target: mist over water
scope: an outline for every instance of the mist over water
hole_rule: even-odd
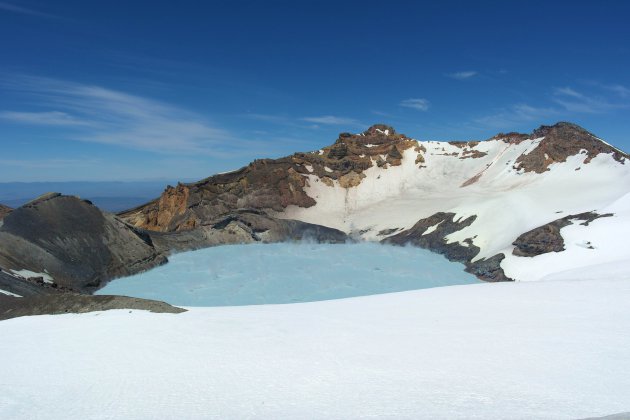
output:
[[[112,281],[95,294],[117,294],[165,301],[179,306],[214,306],[291,303],[324,300],[478,282],[474,276],[463,271],[464,265],[450,262],[441,256],[419,248],[390,246],[371,243],[335,244],[281,243],[271,244],[227,245],[172,255],[168,264],[140,274]]]

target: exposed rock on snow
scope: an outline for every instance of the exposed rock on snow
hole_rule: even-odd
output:
[[[602,217],[610,217],[614,214],[598,214],[594,212],[588,212],[576,215],[570,215],[554,221],[534,229],[519,236],[513,244],[515,247],[513,251],[513,255],[524,257],[530,257],[550,252],[559,252],[564,251],[564,240],[561,234],[561,229],[578,221],[582,221],[581,225],[587,226],[593,221]]]
[[[623,164],[629,156],[605,143],[586,130],[574,124],[562,122],[552,126],[542,126],[532,133],[533,138],[544,138],[533,150],[526,154],[521,155],[515,162],[515,168],[521,169],[526,172],[533,171],[539,173],[549,170],[549,165],[559,162],[566,162],[567,158],[581,153],[585,155],[584,164],[588,163],[595,157],[601,153],[612,153],[613,158]]]
[[[473,244],[473,238],[467,238],[463,244],[456,242],[448,242],[447,236],[471,225],[475,220],[477,216],[471,216],[465,219],[454,220],[456,214],[439,212],[418,222],[410,229],[382,240],[386,243],[402,245],[410,244],[424,248],[443,255],[450,260],[466,264],[466,271],[476,275],[482,280],[491,281],[508,281],[513,280],[505,276],[499,264],[504,258],[504,254],[498,254],[488,259],[483,259],[472,262],[473,258],[479,253],[479,248]]]

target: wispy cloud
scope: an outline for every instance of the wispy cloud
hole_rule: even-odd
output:
[[[469,79],[479,74],[478,73],[477,71],[461,71],[459,72],[449,73],[445,76],[458,80],[464,80]]]
[[[597,114],[606,112],[612,109],[623,107],[623,104],[616,103],[605,97],[593,95],[586,95],[570,87],[563,87],[554,89],[553,101],[559,105],[566,111],[574,113],[584,113]]]
[[[48,109],[40,111],[18,111],[10,110],[0,111],[0,118],[16,123],[56,126],[64,126],[71,130],[68,134],[69,139],[107,144],[161,153],[198,153],[213,156],[222,157],[241,147],[248,146],[243,142],[239,142],[226,131],[211,124],[200,116],[175,106],[158,101],[98,86],[88,85],[37,77],[18,77],[2,81],[0,87],[36,97],[40,107]]]
[[[551,107],[541,107],[520,103],[500,110],[493,114],[487,115],[473,120],[474,124],[496,129],[512,128],[520,123],[532,121],[536,122],[545,121],[559,114],[558,110]]]
[[[0,165],[15,167],[22,169],[66,169],[69,167],[77,167],[88,168],[93,166],[93,165],[102,163],[101,161],[94,159],[89,159],[83,158],[81,159],[0,159]]]
[[[421,111],[426,111],[428,110],[430,106],[430,102],[426,99],[422,98],[412,98],[401,101],[400,106],[415,109]]]
[[[2,11],[21,14],[34,16],[48,18],[56,18],[57,16],[32,9],[5,2],[0,1],[0,11]]]
[[[622,85],[617,84],[613,85],[609,85],[604,87],[612,91],[620,96],[624,98],[630,97],[630,88],[627,87]]]
[[[0,119],[21,123],[40,125],[67,126],[88,126],[90,125],[89,121],[84,121],[76,118],[64,112],[57,111],[37,112],[27,112],[3,111],[0,114]]]
[[[630,107],[630,105],[614,97],[602,94],[605,89],[615,92],[619,96],[624,97],[624,87],[619,85],[610,85],[621,88],[612,89],[608,86],[598,85],[600,92],[586,94],[570,86],[554,88],[542,105],[532,105],[524,103],[520,103],[497,110],[494,114],[487,115],[479,118],[473,119],[473,123],[481,126],[501,129],[514,127],[524,122],[547,122],[551,119],[570,118],[575,115],[586,114],[601,114]]]
[[[311,117],[304,117],[300,120],[317,124],[330,125],[350,125],[355,126],[361,124],[357,120],[350,118],[328,115],[323,116]]]

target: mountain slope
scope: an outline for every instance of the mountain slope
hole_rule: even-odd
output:
[[[559,123],[552,126],[542,126],[529,135],[516,133],[500,134],[484,142],[453,142],[417,141],[395,132],[390,126],[377,125],[360,134],[342,133],[333,145],[311,153],[301,153],[275,160],[259,160],[235,172],[213,176],[197,183],[168,187],[160,198],[144,206],[122,213],[121,217],[133,225],[157,231],[179,231],[192,229],[221,213],[243,207],[261,208],[276,217],[299,220],[338,229],[360,239],[388,241],[401,244],[410,242],[444,254],[449,258],[467,263],[470,271],[487,280],[526,279],[523,271],[510,261],[529,261],[533,258],[513,255],[514,243],[522,234],[566,216],[591,212],[600,213],[630,191],[630,173],[629,156],[580,127],[569,123]],[[626,226],[618,214],[595,221],[588,226]],[[596,261],[605,261],[607,257],[593,248]],[[456,228],[443,229],[448,223],[460,225]],[[503,266],[511,266],[510,275],[505,275]],[[421,237],[429,234],[434,237],[430,242]],[[441,218],[444,213],[452,216],[446,222]]]

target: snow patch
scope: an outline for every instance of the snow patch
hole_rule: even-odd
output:
[[[21,298],[22,296],[2,289],[0,289],[0,294],[2,294],[8,296]]]
[[[30,279],[37,278],[41,277],[45,283],[54,284],[54,279],[47,272],[41,273],[30,271],[31,270],[22,269],[20,270],[10,270],[12,273],[25,279]]]

